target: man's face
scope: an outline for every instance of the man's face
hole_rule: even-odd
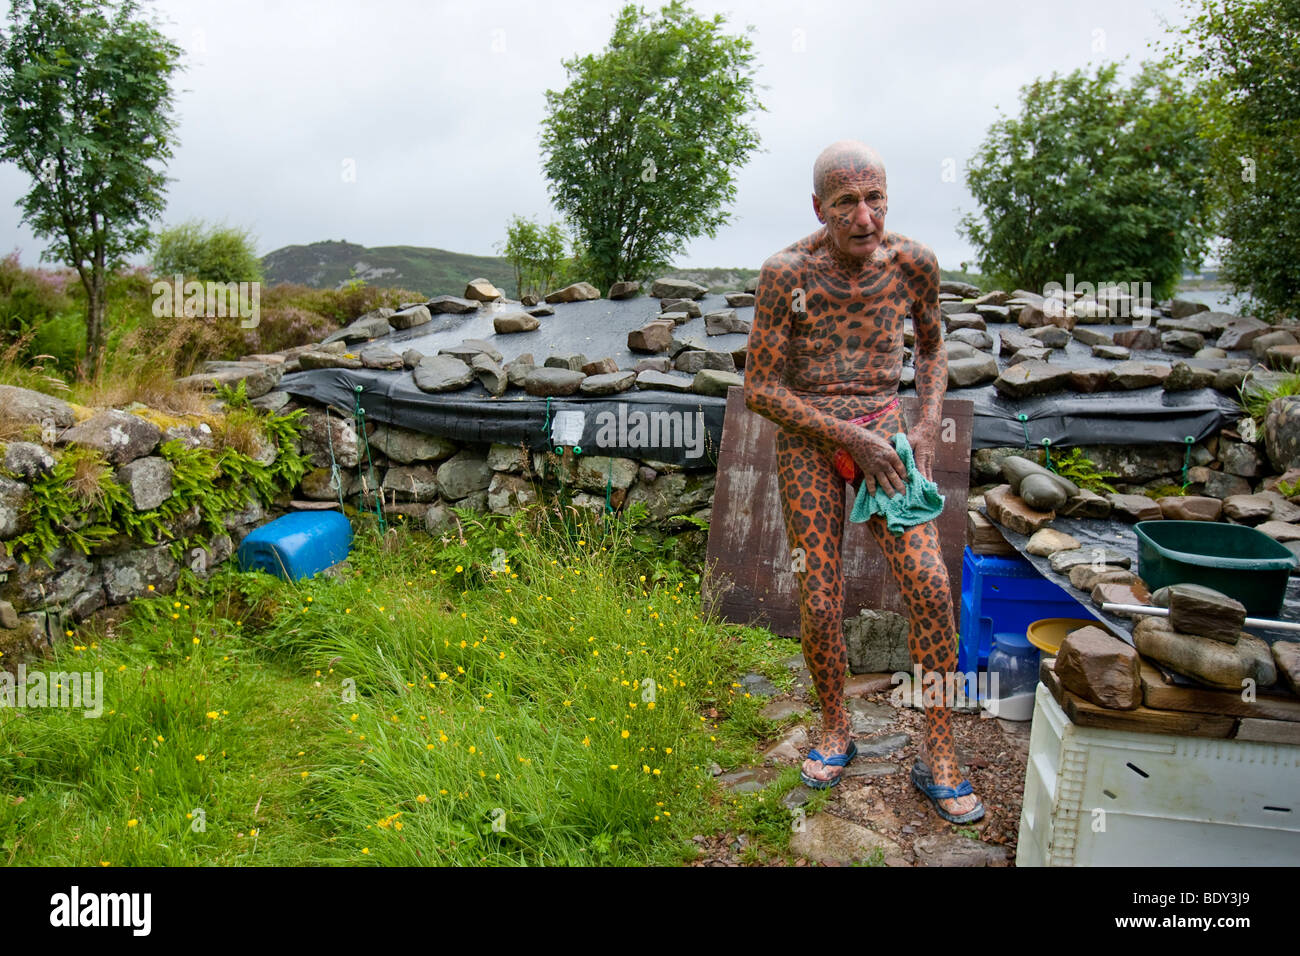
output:
[[[837,169],[828,174],[824,190],[825,198],[813,196],[814,209],[820,221],[826,224],[829,237],[838,249],[846,256],[864,259],[875,253],[883,238],[887,202],[886,183],[883,175],[877,168],[860,166]]]

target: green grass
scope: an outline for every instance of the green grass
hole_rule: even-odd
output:
[[[224,566],[207,582],[185,577],[174,595],[137,600],[117,625],[85,623],[40,670],[102,671],[105,713],[96,720],[65,709],[0,709],[0,863],[22,865],[520,865],[669,865],[691,858],[693,834],[748,828],[754,860],[784,852],[792,817],[777,801],[798,779],[793,771],[762,794],[736,798],[718,791],[707,768],[752,762],[757,743],[775,733],[734,679],[751,668],[779,680],[794,645],[762,631],[704,619],[688,576],[660,574],[660,555],[646,565],[629,518],[606,527],[563,525],[535,510],[506,520],[470,522],[463,545],[398,529],[384,546],[373,533],[359,531],[351,558],[338,573],[293,583]],[[189,814],[203,810],[203,832]]]

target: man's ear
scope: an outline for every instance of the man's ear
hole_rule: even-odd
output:
[[[814,193],[812,196],[813,208],[818,220],[824,224],[825,220],[821,206],[819,197]]]

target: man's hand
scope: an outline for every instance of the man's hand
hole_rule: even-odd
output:
[[[854,441],[845,446],[864,473],[864,480],[869,494],[874,494],[878,484],[891,496],[903,492],[906,482],[906,470],[892,444],[866,429],[855,429]]]
[[[908,439],[912,449],[917,469],[926,479],[933,480],[932,468],[935,451],[937,429],[923,424],[919,424],[908,431]]]

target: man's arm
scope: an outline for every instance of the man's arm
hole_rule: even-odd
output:
[[[920,420],[914,424],[909,440],[913,447],[918,467],[927,478],[932,477],[931,470],[948,377],[946,350],[943,343],[942,315],[938,301],[940,274],[936,257],[928,246],[910,240],[900,252],[900,265],[906,278],[914,324],[915,340],[914,350],[915,386],[921,406]]]
[[[754,317],[747,344],[744,381],[744,394],[747,407],[792,432],[842,445],[847,444],[854,427],[798,398],[782,381],[788,348],[792,309],[797,287],[797,278],[801,273],[794,253],[782,252],[771,257],[763,264],[756,292]]]

